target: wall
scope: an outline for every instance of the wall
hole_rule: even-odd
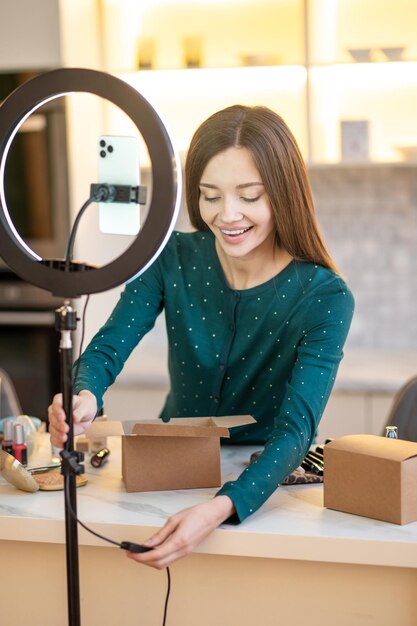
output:
[[[415,349],[417,345],[417,299],[415,294],[417,266],[417,164],[407,166],[385,165],[331,167],[318,167],[311,170],[310,175],[319,221],[333,255],[346,278],[356,298],[356,310],[347,347],[400,350]]]
[[[38,0],[30,2],[26,0],[14,0],[10,3],[3,0],[1,4],[0,35],[0,70],[9,72],[39,68],[49,68],[59,66],[62,62],[59,26],[59,3],[55,0]]]

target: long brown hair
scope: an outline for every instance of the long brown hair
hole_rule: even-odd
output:
[[[199,203],[199,185],[206,166],[215,155],[231,147],[244,147],[251,153],[262,180],[273,211],[276,231],[276,243],[296,259],[313,262],[339,272],[328,251],[316,219],[312,195],[305,164],[295,139],[283,119],[269,108],[261,106],[250,107],[241,105],[234,105],[215,113],[202,123],[195,133],[191,141],[185,165],[185,182],[187,208],[192,226],[200,231],[209,229],[200,216]]]

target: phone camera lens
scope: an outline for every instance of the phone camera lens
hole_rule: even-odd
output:
[[[101,150],[100,152],[100,156],[101,158],[105,158],[106,157],[106,153],[105,150]]]
[[[101,139],[99,143],[100,147],[104,147],[103,148],[107,145],[106,144],[105,140]]]
[[[113,147],[114,146],[110,145],[108,147],[108,152],[111,153],[113,152]]]

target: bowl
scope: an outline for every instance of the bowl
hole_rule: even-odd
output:
[[[373,59],[371,59],[371,55],[372,49],[370,48],[349,48],[348,51],[351,56],[355,62],[369,62]]]
[[[402,58],[405,48],[403,47],[384,47],[379,49],[381,50],[381,51],[387,59],[387,60],[392,61],[400,61]]]

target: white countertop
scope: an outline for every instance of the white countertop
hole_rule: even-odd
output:
[[[314,561],[410,567],[417,568],[417,522],[402,526],[337,512],[323,508],[323,485],[298,485],[279,488],[262,508],[238,526],[222,525],[195,550],[200,553]],[[120,444],[118,438],[110,437],[108,443],[111,453],[108,463],[100,469],[93,469],[88,460],[85,465],[89,481],[87,485],[77,490],[78,517],[94,530],[118,541],[125,540],[141,542],[165,522],[170,515],[185,507],[210,499],[217,490],[207,489],[141,493],[126,493],[121,479],[120,466]],[[0,540],[58,543],[65,543],[63,491],[27,493],[19,491],[0,478]],[[241,446],[229,446],[222,449],[222,481],[234,478],[240,473],[254,448]],[[113,547],[91,535],[79,526],[79,544]],[[48,436],[44,435],[37,461],[43,463],[50,460]]]

